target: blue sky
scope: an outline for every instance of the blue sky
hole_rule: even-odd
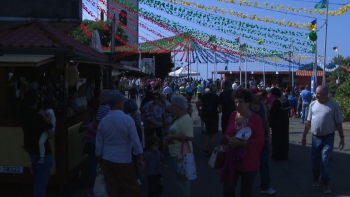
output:
[[[340,55],[346,56],[350,56],[350,39],[346,36],[350,35],[350,11],[340,16],[329,16],[328,29],[327,52],[327,57],[333,57],[337,54],[331,49],[335,46],[338,46]],[[326,15],[305,13],[295,13],[302,16],[292,15],[293,12],[282,13],[269,10],[256,8],[221,2],[214,0],[198,0],[195,2],[207,5],[212,5],[227,9],[231,8],[237,11],[241,11],[250,15],[255,14],[258,16],[268,16],[280,20],[284,18],[291,21],[310,22],[317,18],[318,27],[324,26]],[[232,40],[238,36],[234,36],[210,29],[182,19],[150,7],[146,5],[140,4],[140,8],[144,8],[148,11],[180,23],[189,27],[197,29],[210,34],[215,35]],[[307,0],[303,1],[299,0],[254,0],[261,3],[267,2],[269,3],[289,5],[297,7],[302,7],[309,8],[313,7],[319,0]],[[279,28],[308,33],[310,30],[291,28],[254,20],[246,19],[242,19],[235,16],[219,14],[220,15],[232,19],[273,28]],[[174,34],[140,17],[140,22],[155,30],[165,36],[173,36]],[[325,37],[325,25],[318,33],[318,45],[317,49],[319,55],[324,55]],[[139,28],[139,34],[150,40],[160,39],[160,37],[149,31],[143,28]],[[343,0],[330,0],[329,10],[335,10],[342,6],[341,4],[345,4],[350,2]],[[248,63],[247,71],[255,71],[262,70],[262,63]],[[202,77],[206,77],[207,64],[199,64],[198,67]],[[229,63],[228,68],[231,70],[237,70],[239,65],[236,63]],[[258,47],[258,45],[252,41],[241,39],[241,43],[245,42],[248,44]],[[268,71],[275,71],[276,67],[266,65],[265,68]],[[217,70],[224,70],[225,64],[219,62]],[[82,1],[93,11],[92,5],[86,0]],[[83,18],[89,18],[87,13],[83,10]],[[209,63],[209,72],[213,71],[213,65]],[[288,70],[288,68],[277,67],[279,71]],[[192,70],[196,70],[197,68],[196,64],[192,64]],[[177,55],[174,60],[180,60],[181,54]],[[181,62],[176,61],[177,66],[182,66]],[[279,61],[279,63],[287,65],[287,62]],[[306,63],[314,60],[309,60],[304,62]],[[268,46],[265,48],[275,49]],[[139,39],[140,43],[145,41]],[[183,66],[187,63],[183,62]]]

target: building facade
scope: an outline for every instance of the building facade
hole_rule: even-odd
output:
[[[98,1],[98,16],[100,20],[103,20],[112,21],[114,15],[115,13],[116,21],[117,23],[121,23],[121,26],[126,25],[125,32],[128,36],[128,42],[129,44],[133,44],[138,43],[138,15],[135,13],[130,12],[129,10],[120,4],[115,1],[111,0],[107,0],[103,1]],[[126,2],[130,3],[132,6],[137,8],[137,10],[139,6],[138,4],[138,0],[126,0]]]

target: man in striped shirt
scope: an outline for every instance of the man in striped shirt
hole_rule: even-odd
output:
[[[112,92],[108,89],[105,89],[100,92],[99,97],[100,107],[98,109],[96,116],[96,122],[99,123],[102,119],[103,118],[108,114],[111,109],[109,102],[109,93]]]

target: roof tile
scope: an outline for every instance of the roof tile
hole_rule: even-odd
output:
[[[309,76],[309,77],[313,76],[313,70],[299,70],[296,72],[296,76]],[[317,71],[317,76],[319,77],[323,76],[323,71]]]
[[[51,48],[60,48],[69,49],[104,60],[108,60],[108,57],[102,53],[100,53],[86,45],[77,41],[73,38],[69,36],[57,29],[39,20],[32,20],[30,21],[14,25],[10,27],[5,27],[0,29],[0,46],[7,47],[28,47]]]

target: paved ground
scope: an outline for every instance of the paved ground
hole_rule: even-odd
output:
[[[332,194],[323,194],[320,187],[312,187],[312,178],[310,156],[311,155],[310,142],[311,135],[309,133],[307,147],[302,147],[300,143],[304,125],[300,124],[300,119],[294,118],[290,118],[290,152],[288,161],[277,162],[271,161],[270,166],[272,183],[272,187],[277,190],[276,196],[287,197],[311,197],[328,196],[341,197],[350,196],[350,187],[348,186],[350,182],[350,154],[350,124],[344,122],[345,134],[345,150],[340,151],[335,147],[331,164],[331,181],[330,185],[332,189]],[[195,111],[193,118],[195,125],[194,131],[195,135],[193,143],[194,145],[194,152],[196,159],[198,178],[191,182],[192,197],[222,197],[222,185],[219,180],[220,174],[220,169],[211,169],[208,165],[209,158],[202,155],[202,148],[205,136],[201,134],[199,119]],[[93,178],[87,174],[88,166],[82,172],[81,177],[74,180],[66,186],[60,187],[49,188],[49,196],[54,197],[60,197],[64,196],[71,197],[85,197],[90,190],[93,184]],[[171,178],[172,170],[164,170],[163,180],[164,188],[163,196],[168,197],[180,197],[176,192],[176,188]],[[16,187],[18,189],[10,191],[5,194],[0,194],[1,197],[20,197],[28,196],[29,187]],[[259,189],[260,177],[257,175],[254,186],[253,197],[266,196],[261,194]],[[147,195],[146,182],[143,179],[141,188],[145,197]],[[172,162],[169,156],[165,156],[164,163],[171,166]],[[338,146],[339,140],[338,135],[336,135],[335,146]],[[2,190],[0,185],[0,191]]]

